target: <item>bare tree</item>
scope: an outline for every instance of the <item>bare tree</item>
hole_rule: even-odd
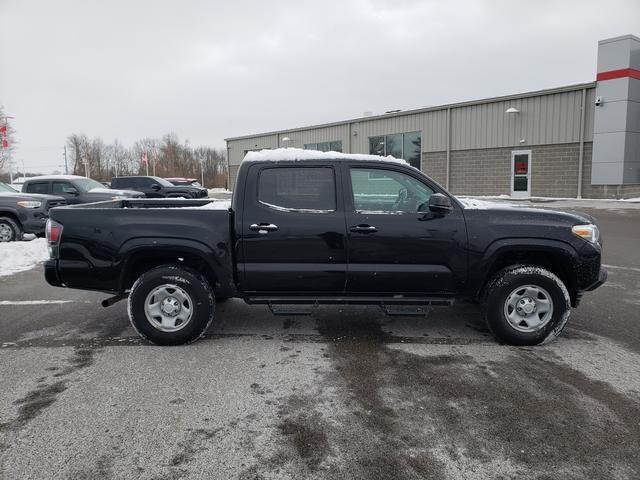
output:
[[[147,154],[150,175],[155,170],[156,175],[162,177],[183,177],[200,179],[204,176],[205,185],[211,187],[226,186],[226,163],[223,151],[204,146],[193,148],[188,141],[181,143],[177,135],[172,132],[160,138],[146,138],[136,141],[132,147],[126,148],[117,140],[107,146],[100,138],[89,139],[85,134],[68,136],[67,144],[74,173],[82,175],[86,173],[98,180],[110,180],[113,176],[124,175],[146,175],[146,169],[141,161],[143,154]]]

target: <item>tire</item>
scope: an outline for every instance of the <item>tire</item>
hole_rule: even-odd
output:
[[[19,241],[23,239],[23,231],[21,225],[15,220],[9,217],[0,217],[0,242],[4,242]]]
[[[128,312],[131,323],[138,334],[153,344],[162,345],[179,345],[194,342],[204,335],[214,318],[215,302],[213,294],[207,279],[196,271],[181,266],[165,265],[151,269],[140,276],[131,289],[128,301]]]
[[[570,296],[563,282],[553,273],[543,268],[535,266],[513,266],[500,271],[488,284],[484,293],[484,314],[489,328],[498,341],[512,345],[524,346],[536,345],[555,339],[564,329],[570,314]]]

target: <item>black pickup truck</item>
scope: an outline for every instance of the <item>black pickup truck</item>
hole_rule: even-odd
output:
[[[410,305],[447,305],[458,299],[473,299],[482,303],[488,325],[499,341],[519,345],[539,344],[558,335],[566,324],[571,306],[576,307],[584,291],[593,290],[606,281],[606,271],[601,266],[601,241],[595,219],[585,214],[506,206],[488,208],[483,204],[465,204],[422,173],[402,161],[380,157],[283,149],[249,153],[239,168],[231,205],[209,200],[147,200],[126,199],[53,209],[47,231],[51,255],[45,266],[45,277],[51,285],[113,293],[103,306],[128,297],[130,321],[139,333],[151,342],[164,345],[188,343],[201,337],[213,320],[215,303],[232,297],[272,306],[297,305],[340,304],[374,304],[396,313]]]

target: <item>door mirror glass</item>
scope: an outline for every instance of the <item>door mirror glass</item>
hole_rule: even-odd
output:
[[[434,213],[446,214],[451,212],[453,210],[453,206],[450,198],[442,193],[434,193],[429,200],[429,210]]]

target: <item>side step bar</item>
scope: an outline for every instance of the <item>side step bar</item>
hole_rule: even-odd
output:
[[[449,306],[454,303],[454,299],[450,298],[414,297],[346,297],[339,296],[335,297],[273,296],[267,297],[256,296],[244,298],[245,302],[249,304],[266,304],[273,315],[284,316],[309,316],[322,304],[331,305],[378,305],[387,316],[425,316],[431,311],[429,307],[434,305]],[[403,308],[403,306],[411,306],[415,308]],[[305,306],[308,308],[299,308]]]
[[[454,298],[448,297],[418,297],[396,296],[388,297],[378,296],[374,297],[352,296],[249,296],[244,297],[244,301],[249,304],[257,304],[276,305],[280,304],[291,305],[320,305],[324,304],[331,305],[339,304],[348,305],[419,305],[450,306],[455,302]]]

